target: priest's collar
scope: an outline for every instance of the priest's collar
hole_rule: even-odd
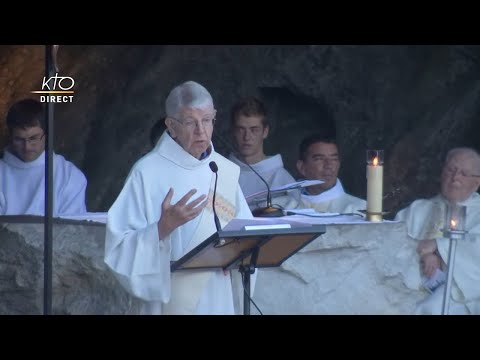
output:
[[[468,198],[460,202],[458,202],[458,205],[468,205],[469,202],[473,200],[477,200],[480,196],[477,191],[474,191]],[[440,193],[435,198],[440,200],[446,203],[447,203],[451,202],[447,199]]]
[[[264,159],[256,163],[248,165],[235,154],[233,152],[229,154],[229,159],[238,165],[239,165],[242,171],[252,171],[251,166],[256,171],[264,172],[271,171],[284,166],[281,154],[277,154],[272,156],[268,156]]]
[[[22,160],[15,155],[7,148],[4,152],[3,161],[11,166],[18,168],[31,168],[39,166],[44,166],[45,164],[45,151],[43,151],[41,155],[36,159],[32,161],[28,162],[26,162]]]
[[[309,194],[307,188],[303,188],[301,195],[301,199],[312,203],[317,203],[329,201],[336,199],[345,194],[343,187],[339,178],[337,178],[336,185],[331,188],[317,195],[313,195]]]
[[[209,147],[206,151],[202,153],[199,160],[203,160],[209,156],[211,152],[211,147]]]
[[[179,144],[173,139],[167,130],[165,130],[158,142],[154,150],[158,154],[163,157],[186,169],[193,169],[203,165],[208,164],[214,151],[213,145],[210,141],[210,145],[206,151],[202,153],[200,159],[196,158],[189,153]]]

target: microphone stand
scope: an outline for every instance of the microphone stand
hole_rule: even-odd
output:
[[[281,217],[285,215],[282,210],[278,208],[272,207],[272,197],[270,188],[268,184],[264,178],[249,164],[245,163],[265,184],[267,188],[267,203],[265,207],[258,207],[251,212],[254,217]]]
[[[258,207],[251,212],[254,217],[281,217],[285,215],[281,209],[272,206],[272,197],[270,187],[265,179],[249,164],[245,162],[245,163],[262,181],[266,185],[267,191],[267,202],[265,207]],[[218,135],[214,133],[213,135],[229,150],[233,152],[237,156],[240,154],[235,149]]]
[[[215,181],[213,195],[212,208],[214,216],[214,220],[217,231],[218,232],[222,231],[221,230],[221,226],[220,221],[216,212],[216,208],[215,204],[216,198],[217,185],[218,177],[218,167],[214,160],[209,163],[209,166],[211,170],[215,175]],[[225,244],[225,240],[223,239],[219,239],[218,244],[220,246]]]

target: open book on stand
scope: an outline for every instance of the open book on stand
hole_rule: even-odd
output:
[[[318,180],[303,180],[284,185],[279,187],[270,188],[270,192],[273,198],[279,196],[285,195],[290,191],[310,186],[324,183],[324,181]],[[265,190],[258,192],[252,194],[246,197],[247,203],[251,203],[255,201],[260,201],[259,197],[260,198],[266,198],[268,192],[267,188]]]

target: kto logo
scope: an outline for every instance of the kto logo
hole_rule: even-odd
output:
[[[36,91],[32,91],[32,93],[41,94],[48,94],[46,95],[40,95],[40,102],[61,103],[68,103],[73,101],[73,95],[65,95],[68,94],[74,94],[73,88],[75,84],[74,78],[70,77],[58,76],[58,72],[55,75],[49,78],[45,77],[44,76],[42,84],[42,90]],[[60,95],[49,95],[51,94],[62,94]]]

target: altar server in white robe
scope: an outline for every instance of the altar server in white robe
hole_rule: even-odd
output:
[[[166,129],[153,150],[134,164],[118,197],[108,212],[105,251],[105,262],[113,271],[120,283],[131,293],[142,300],[142,314],[234,314],[238,298],[234,294],[239,281],[238,271],[226,272],[222,270],[192,270],[170,271],[171,262],[179,259],[206,239],[216,231],[212,206],[215,176],[208,164],[214,160],[218,168],[218,181],[215,206],[222,228],[233,218],[252,218],[251,214],[238,182],[240,168],[216,152],[211,142],[216,112],[211,95],[201,84],[190,81],[173,88],[166,100]],[[237,281],[232,286],[232,278]]]
[[[248,97],[239,101],[232,107],[230,121],[230,131],[232,135],[236,152],[229,155],[229,159],[240,167],[240,177],[239,182],[243,192],[246,197],[259,192],[266,190],[266,185],[260,178],[251,168],[252,168],[266,181],[271,188],[275,188],[295,182],[295,180],[292,176],[284,167],[281,154],[277,154],[272,156],[267,156],[264,151],[264,142],[268,137],[270,129],[268,118],[267,110],[263,102],[255,97]],[[291,194],[298,196],[297,191]],[[251,207],[255,207],[255,203]]]
[[[45,206],[45,115],[43,104],[34,99],[23,99],[13,104],[8,112],[6,121],[9,133],[9,143],[4,151],[4,155],[0,162],[0,215],[18,215],[22,214],[43,215]],[[53,154],[54,174],[53,180],[54,192],[54,207],[53,212],[54,216],[63,215],[80,215],[86,213],[85,196],[87,184],[87,180],[83,173],[72,163],[68,161],[61,155]]]
[[[421,270],[425,276],[431,277],[438,268],[446,271],[448,258],[449,240],[443,237],[442,232],[447,204],[454,203],[467,206],[466,229],[468,231],[467,240],[457,240],[449,314],[480,314],[480,196],[477,192],[480,185],[480,155],[476,150],[469,148],[456,148],[448,151],[441,175],[441,193],[433,198],[416,200],[409,206],[398,213],[395,219],[406,222],[408,236],[419,241],[418,250],[420,257]],[[419,303],[415,314],[441,314],[445,284],[438,288],[423,301]]]
[[[292,199],[283,206],[288,209],[303,208],[310,208],[314,209],[318,212],[339,213],[355,213],[361,215],[359,211],[366,209],[366,201],[350,194],[346,193],[338,176],[341,162],[337,145],[335,139],[319,134],[313,134],[303,139],[299,147],[299,158],[297,162],[297,171],[307,180],[322,180],[323,183],[304,188],[300,196],[300,200]]]

